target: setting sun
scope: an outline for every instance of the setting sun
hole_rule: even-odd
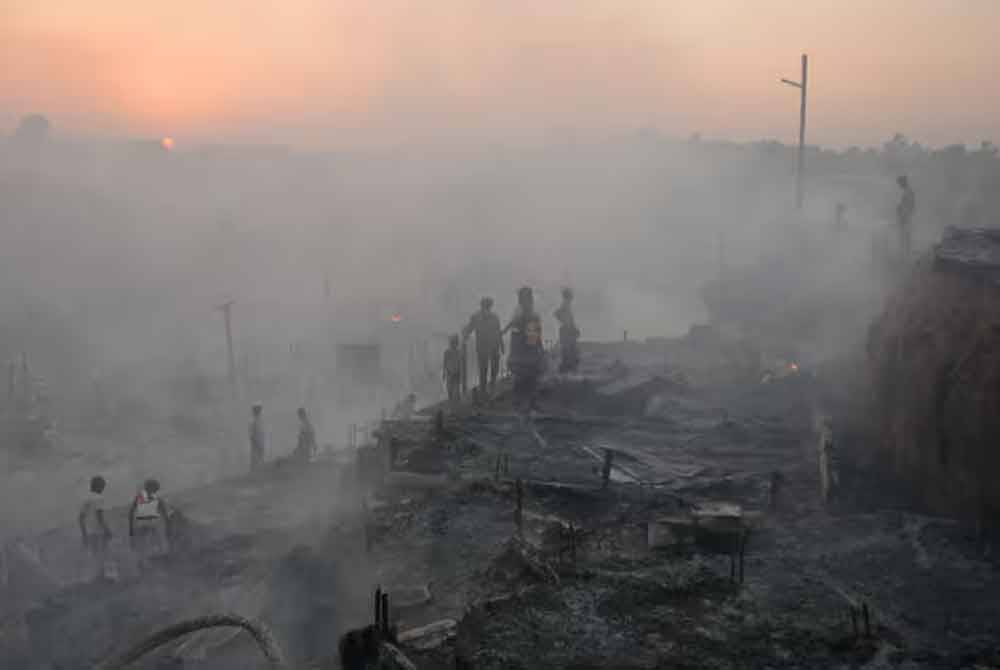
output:
[[[169,137],[165,137],[160,140],[160,145],[164,150],[169,151],[173,150],[175,146],[175,142],[173,138]]]

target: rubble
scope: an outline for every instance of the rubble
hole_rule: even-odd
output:
[[[398,635],[398,642],[404,646],[412,647],[418,650],[425,651],[436,648],[445,642],[455,637],[458,625],[454,619],[443,619],[426,625],[404,631]]]
[[[388,438],[357,450],[359,464],[315,463],[311,468],[274,470],[190,492],[181,502],[195,529],[189,551],[158,566],[149,579],[93,587],[60,581],[25,614],[14,611],[0,628],[0,664],[15,670],[30,668],[24,644],[42,664],[108,658],[116,647],[185,617],[223,608],[266,622],[295,667],[335,667],[338,636],[371,630],[372,590],[379,585],[375,663],[378,667],[491,669],[712,667],[727,668],[858,667],[882,662],[899,667],[967,667],[990,663],[995,653],[1000,580],[958,524],[885,509],[823,505],[811,403],[817,379],[804,373],[769,385],[731,368],[728,358],[700,351],[689,371],[683,342],[583,346],[583,380],[554,380],[543,389],[542,412],[522,422],[509,412],[503,398],[432,421],[421,418],[384,425],[382,434],[396,440],[395,459],[386,458]],[[663,376],[663,351],[690,383],[670,389],[669,420],[610,412],[597,389],[607,381],[586,376],[620,360],[620,379]],[[153,655],[149,663],[184,662],[186,667],[243,668],[257,662],[257,652],[243,635],[205,633]],[[411,468],[413,454],[434,449],[440,454],[439,472]],[[619,388],[647,400],[664,389],[624,383]],[[602,471],[606,453],[613,453],[606,480]]]

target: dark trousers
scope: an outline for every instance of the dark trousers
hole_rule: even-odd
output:
[[[562,373],[575,372],[579,365],[579,361],[578,336],[574,329],[561,328],[560,331],[560,364],[559,371]]]
[[[251,471],[257,470],[263,462],[264,452],[263,448],[259,445],[251,444],[250,457],[250,467]]]
[[[900,251],[904,259],[908,259],[911,253],[912,243],[912,231],[910,221],[904,221],[899,224]]]
[[[484,354],[477,352],[478,368],[478,375],[479,387],[481,391],[485,391],[488,383],[491,387],[495,386],[499,371],[500,359],[499,351]]]
[[[539,374],[529,373],[514,374],[513,398],[514,405],[516,410],[522,412],[526,412],[534,406],[539,382]]]
[[[458,402],[460,399],[461,378],[460,374],[455,376],[451,376],[447,378],[446,384],[449,402]]]

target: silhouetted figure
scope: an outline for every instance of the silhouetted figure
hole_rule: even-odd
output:
[[[295,459],[301,462],[309,462],[317,455],[318,449],[316,438],[315,431],[307,414],[305,408],[300,407],[297,411],[297,415],[299,420],[299,430],[296,447],[293,455]]]
[[[463,338],[467,338],[471,333],[475,332],[480,394],[486,395],[488,383],[490,390],[494,390],[499,371],[500,357],[503,352],[503,341],[500,322],[498,316],[492,311],[493,299],[485,296],[481,301],[481,309],[473,315],[463,330]]]
[[[446,387],[449,402],[455,404],[459,402],[460,396],[462,361],[462,352],[459,346],[460,340],[458,335],[452,335],[449,340],[449,345],[444,354],[442,368],[442,378]]]
[[[846,218],[846,205],[843,203],[837,203],[835,207],[835,211],[834,228],[835,232],[840,233],[846,232],[848,228],[848,224]]]
[[[540,318],[534,309],[533,293],[530,287],[523,287],[518,292],[518,303],[510,321],[502,332],[511,331],[508,366],[514,377],[514,402],[519,411],[526,411],[533,406],[539,380],[545,369],[546,361],[542,338],[542,324]]]
[[[510,358],[507,365],[520,354],[519,350],[523,344],[525,326],[530,317],[538,318],[534,311],[533,291],[528,287],[522,287],[518,292],[517,304],[508,323],[501,332],[501,336],[510,330],[510,344],[509,348]]]
[[[129,535],[132,549],[138,553],[141,561],[145,562],[153,556],[168,551],[171,534],[169,512],[165,503],[159,495],[160,485],[156,479],[147,479],[134,499],[129,512]]]
[[[250,453],[250,467],[251,471],[257,470],[265,458],[266,440],[262,420],[262,405],[259,403],[253,405],[252,410],[252,415],[249,427]]]
[[[560,325],[559,331],[560,353],[560,362],[559,373],[575,372],[579,365],[579,356],[578,341],[580,332],[577,327],[572,309],[573,293],[571,289],[565,287],[562,292],[562,303],[554,314]]]
[[[900,248],[904,258],[908,258],[911,252],[912,240],[912,220],[916,205],[915,194],[909,183],[908,178],[904,175],[897,178],[897,183],[902,191],[901,198],[896,210],[897,222],[899,229]]]

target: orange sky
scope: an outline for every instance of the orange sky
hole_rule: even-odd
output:
[[[993,74],[1000,66],[1000,0],[475,0],[173,0],[164,3],[129,0],[0,0],[0,129],[9,130],[23,113],[45,112],[60,132],[173,135],[184,141],[248,139],[329,146],[377,144],[443,136],[500,139],[537,136],[554,128],[602,132],[650,125],[678,137],[698,131],[709,137],[795,139],[797,92],[776,83],[779,76],[798,77],[798,54],[808,50],[812,67],[810,141],[838,145],[875,143],[899,130],[933,144],[1000,138],[1000,89]]]

